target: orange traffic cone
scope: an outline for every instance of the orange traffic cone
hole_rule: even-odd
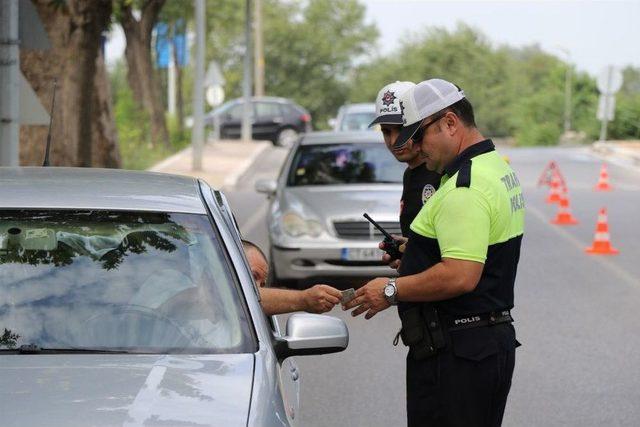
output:
[[[560,202],[561,198],[561,188],[562,184],[558,173],[554,171],[549,189],[549,193],[546,199],[546,204],[556,203]]]
[[[594,240],[592,246],[585,249],[585,252],[591,254],[597,254],[612,255],[617,254],[620,252],[611,246],[609,230],[608,229],[607,213],[606,208],[602,208],[599,213]]]
[[[571,213],[569,200],[567,192],[564,192],[559,203],[559,208],[558,212],[556,216],[551,222],[558,225],[570,225],[577,224],[578,222]]]
[[[594,188],[595,191],[611,191],[613,188],[609,183],[607,168],[605,163],[603,163],[601,169],[598,183],[596,185]]]

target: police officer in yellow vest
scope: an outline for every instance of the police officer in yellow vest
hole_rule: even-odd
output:
[[[409,238],[399,271],[400,278],[375,278],[358,290],[355,298],[345,308],[355,308],[351,315],[356,316],[366,312],[366,319],[393,305],[397,305],[402,323],[400,336],[409,349],[407,357],[407,413],[409,426],[497,426],[501,424],[514,367],[517,342],[510,312],[513,307],[513,291],[524,228],[524,202],[519,181],[513,170],[496,151],[492,141],[483,137],[476,127],[472,106],[458,87],[445,80],[431,79],[420,83],[401,96],[405,124],[396,144],[401,145],[410,138],[420,146],[428,168],[444,174],[439,189],[425,204],[410,226]]]

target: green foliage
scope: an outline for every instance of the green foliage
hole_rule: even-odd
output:
[[[265,69],[265,90],[268,95],[291,98],[311,112],[315,126],[326,126],[326,122],[348,98],[350,71],[356,62],[373,46],[378,34],[375,26],[365,24],[365,7],[356,0],[317,0],[310,2],[301,2],[290,0],[264,0],[263,14]],[[221,64],[226,81],[226,99],[242,96],[242,65],[244,49],[244,0],[228,0],[216,2],[217,7],[207,9],[207,27],[210,32],[207,56]]]
[[[120,150],[123,163],[123,169],[129,169],[144,170],[172,154],[188,146],[191,140],[190,131],[186,131],[182,134],[179,133],[176,118],[169,118],[168,123],[169,138],[171,147],[168,149],[160,145],[155,147],[151,144],[150,125],[147,113],[139,107],[133,99],[133,95],[126,82],[126,68],[123,62],[118,62],[111,73],[111,79],[114,101],[115,120],[119,138]]]
[[[480,32],[461,23],[454,31],[434,27],[421,33],[411,34],[398,50],[385,57],[378,57],[358,67],[351,86],[350,100],[360,102],[371,101],[382,86],[396,80],[421,81],[438,76],[461,86],[474,106],[478,125],[484,134],[496,137],[515,136],[518,145],[552,145],[557,143],[563,131],[565,101],[564,94],[567,65],[556,57],[543,51],[537,45],[518,48],[492,46]],[[599,123],[595,117],[598,95],[594,79],[586,74],[573,72],[572,81],[572,129],[580,131],[590,138],[598,137]],[[611,125],[611,135],[622,138],[637,137],[640,117],[637,110],[639,102],[635,97],[620,95],[616,119]],[[640,92],[640,70],[629,68],[625,72],[625,86],[629,92]]]
[[[640,94],[620,94],[617,98],[617,102],[614,120],[608,125],[608,139],[640,139]]]
[[[608,139],[625,139],[629,138],[636,139],[640,139],[640,68],[634,68],[629,66],[623,70],[623,85],[620,91],[616,95],[616,107],[614,120],[609,124],[608,131]]]
[[[494,137],[515,137],[518,145],[555,145],[563,131],[565,80],[568,65],[557,57],[543,51],[536,45],[521,47],[497,46],[478,30],[461,23],[453,30],[433,27],[407,34],[405,42],[389,55],[376,55],[373,49],[378,38],[378,28],[365,22],[365,6],[357,0],[263,0],[263,16],[266,94],[293,99],[311,112],[315,127],[326,127],[326,120],[335,115],[340,106],[348,102],[372,102],[381,87],[395,80],[421,81],[431,77],[446,78],[462,87],[474,106],[478,125],[484,134]],[[226,80],[226,100],[242,96],[245,13],[245,0],[208,0],[206,8],[207,46],[206,63],[214,59],[220,64]],[[167,153],[149,147],[148,118],[136,108],[127,87],[124,72],[121,66],[112,73],[116,103],[116,116],[125,168],[146,168]],[[640,69],[629,67],[624,70],[624,84],[617,96],[616,118],[609,126],[610,139],[640,138]],[[595,116],[599,94],[592,76],[572,70],[572,129],[583,133],[588,141],[598,137],[600,124]],[[171,23],[184,16],[193,30],[193,10],[191,1],[167,0],[161,14],[161,20]],[[183,71],[186,116],[190,114],[193,83],[192,61]],[[175,121],[169,123],[173,151],[189,144],[189,135],[177,135]]]
[[[266,91],[270,94],[292,98],[311,112],[316,126],[324,126],[329,117],[334,116],[338,108],[347,101],[349,72],[356,60],[367,52],[372,45],[378,34],[374,26],[364,24],[365,8],[355,0],[316,0],[307,4],[302,10],[284,3],[278,6],[274,1],[270,2],[270,12],[265,18],[265,33]]]

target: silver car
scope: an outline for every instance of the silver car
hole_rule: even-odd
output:
[[[376,117],[376,110],[375,103],[359,103],[357,104],[349,104],[341,106],[338,111],[336,118],[329,120],[329,124],[333,129],[334,131],[343,132],[368,130],[370,124]]]
[[[197,179],[152,173],[64,168],[0,168],[0,425],[5,426],[290,426],[298,417],[299,371],[290,356],[344,351],[349,340],[346,326],[340,319],[320,315],[294,314],[289,318],[285,335],[265,316],[240,244],[239,235],[224,196]]]
[[[271,202],[268,218],[271,270],[277,283],[291,286],[306,285],[309,280],[337,279],[391,275],[394,271],[381,262],[382,251],[377,248],[384,236],[362,216],[367,213],[391,234],[400,234],[399,216],[404,166],[391,155],[385,145],[380,132],[363,131],[359,132],[318,132],[305,135],[292,150],[285,162],[277,181],[260,180],[256,184],[256,190],[268,194]]]

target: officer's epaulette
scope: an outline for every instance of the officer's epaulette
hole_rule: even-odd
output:
[[[469,188],[471,183],[471,171],[472,161],[467,159],[462,165],[458,171],[458,174],[456,182],[456,187],[465,187]]]

